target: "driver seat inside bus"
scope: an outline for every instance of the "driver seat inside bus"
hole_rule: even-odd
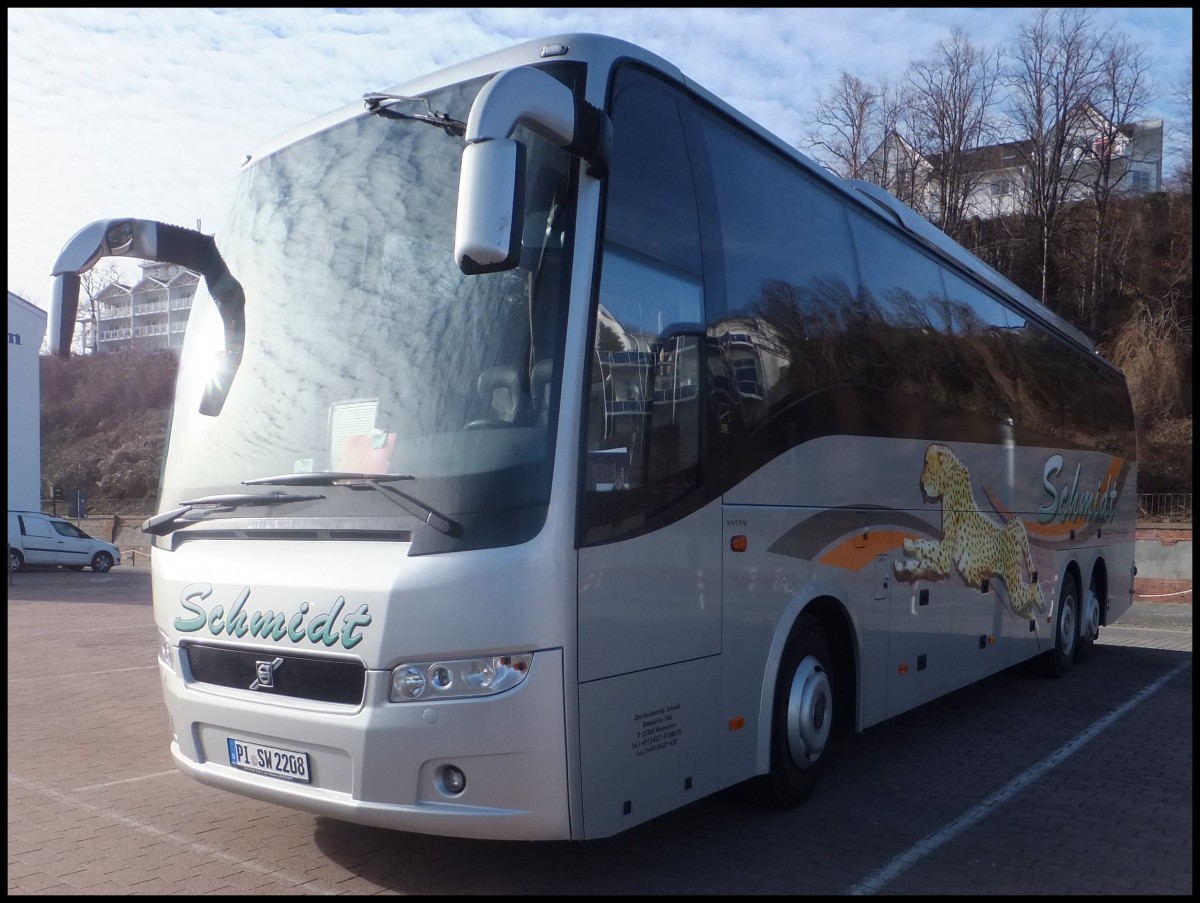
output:
[[[533,405],[528,393],[523,389],[520,370],[516,366],[508,365],[498,365],[485,369],[479,376],[477,382],[477,391],[485,406],[485,418],[520,425],[524,425],[533,418]]]

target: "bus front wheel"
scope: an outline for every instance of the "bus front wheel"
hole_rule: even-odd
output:
[[[795,626],[782,660],[774,698],[772,719],[770,772],[764,776],[763,789],[768,804],[785,810],[799,805],[811,797],[829,754],[834,715],[833,664],[829,642],[821,625],[810,616],[802,615]]]

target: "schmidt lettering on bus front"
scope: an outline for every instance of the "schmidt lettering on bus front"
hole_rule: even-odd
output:
[[[287,639],[296,644],[305,643],[332,647],[340,642],[343,648],[351,649],[364,638],[357,631],[373,621],[366,604],[362,604],[355,612],[345,614],[340,625],[335,627],[347,600],[340,595],[327,611],[319,612],[308,618],[311,607],[308,602],[301,602],[298,610],[289,617],[286,613],[271,610],[246,612],[244,608],[252,591],[247,586],[240,591],[227,615],[223,606],[218,604],[207,609],[199,603],[213,594],[213,588],[205,583],[185,587],[180,600],[181,606],[195,616],[190,618],[179,617],[174,620],[174,627],[181,632],[198,632],[206,627],[213,636],[223,635],[241,638],[247,635],[260,639],[278,641]]]

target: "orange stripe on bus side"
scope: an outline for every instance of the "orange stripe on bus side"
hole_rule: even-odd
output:
[[[873,561],[876,556],[900,547],[905,538],[915,539],[918,535],[909,531],[887,530],[868,530],[865,546],[856,546],[857,536],[845,540],[827,551],[818,559],[819,563],[854,571],[861,570]]]

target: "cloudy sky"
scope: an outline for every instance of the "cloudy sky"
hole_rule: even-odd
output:
[[[792,144],[806,135],[816,96],[832,87],[841,69],[866,79],[895,78],[959,26],[978,44],[1010,43],[1034,9],[775,8],[663,9],[650,8],[368,9],[8,9],[8,288],[42,307],[48,306],[49,270],[65,242],[84,224],[108,217],[137,216],[213,231],[221,219],[224,200],[243,157],[277,134],[410,77],[527,39],[574,31],[600,32],[639,43],[679,66],[685,73]],[[1192,42],[1191,8],[1093,10],[1100,23],[1118,27],[1156,59],[1157,99],[1150,112],[1171,121],[1170,93],[1189,65]]]

